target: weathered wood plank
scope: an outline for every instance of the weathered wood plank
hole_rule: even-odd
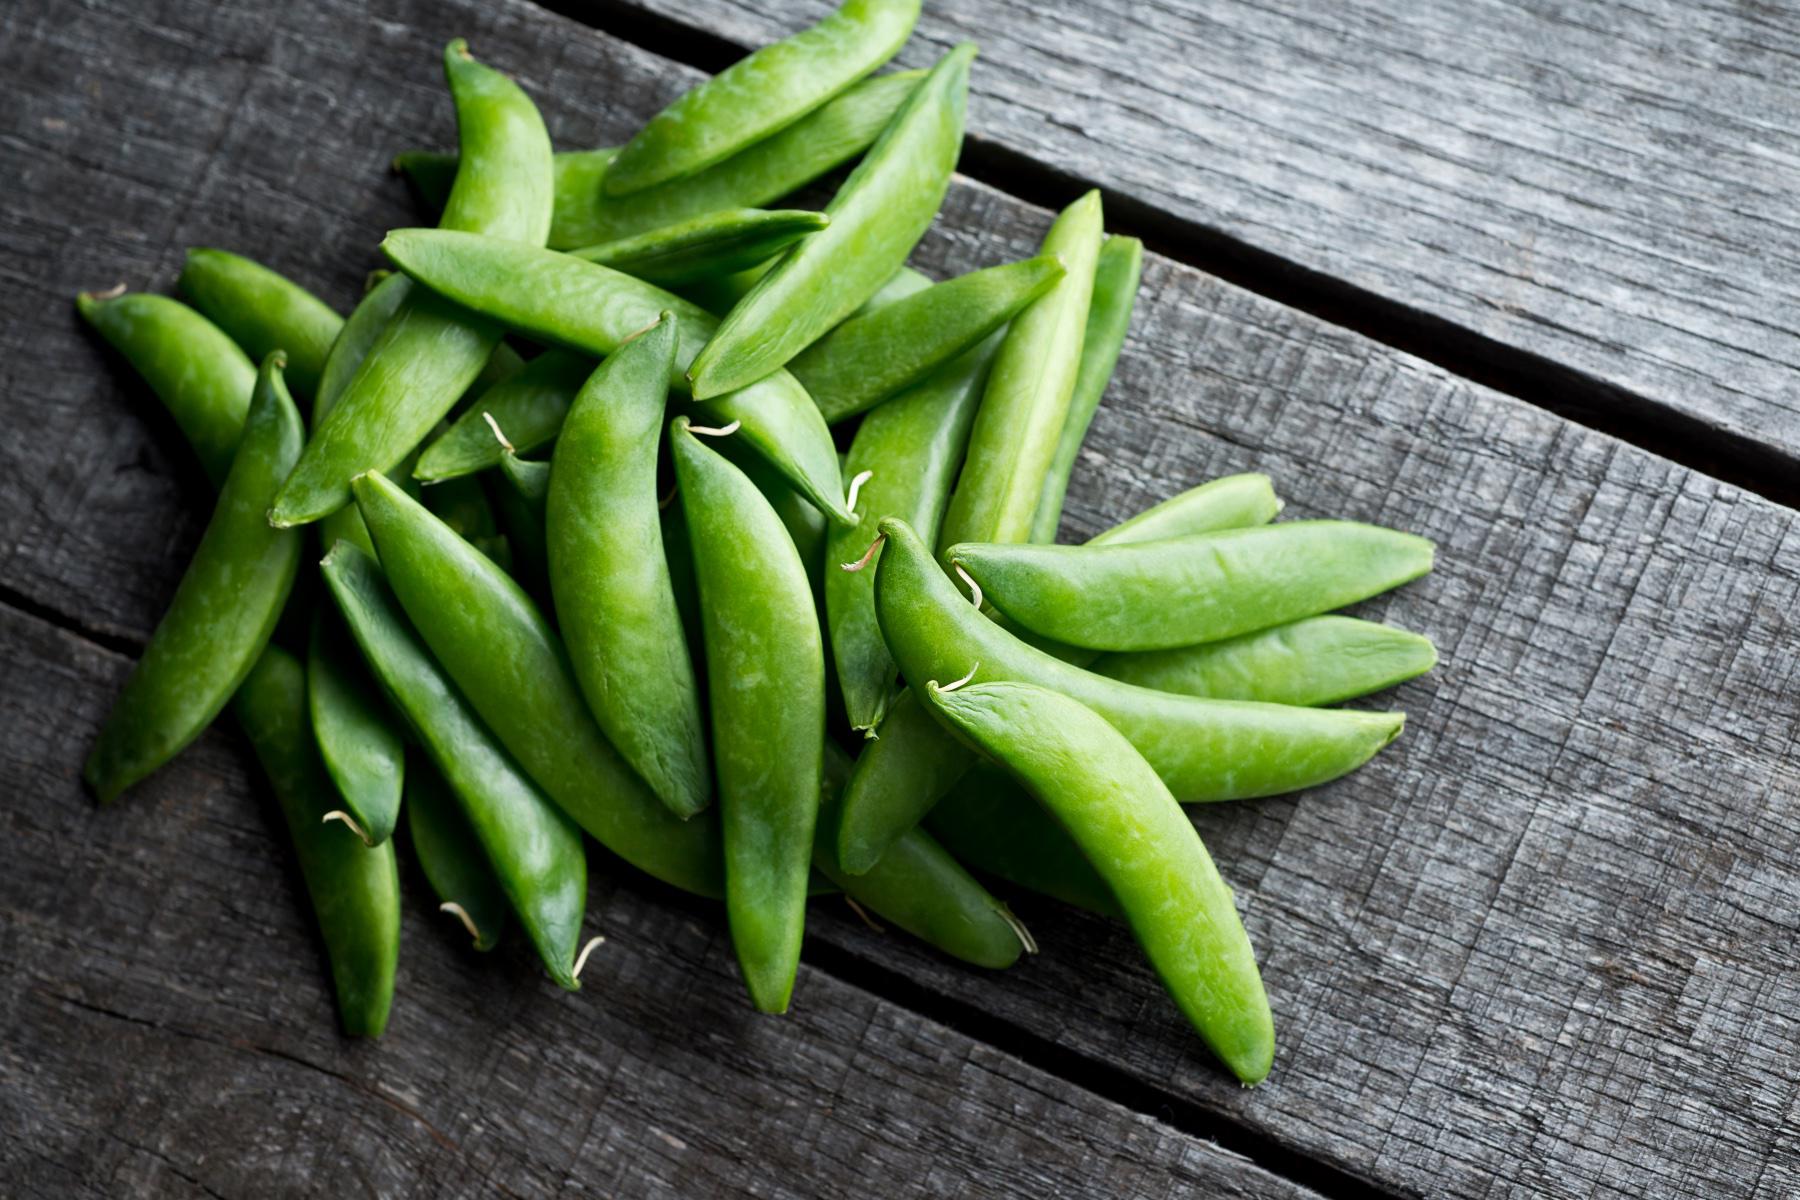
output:
[[[0,884],[0,1096],[0,1175],[9,1196],[534,1195],[568,1192],[624,1196],[1226,1195],[1268,1200],[1317,1198],[1239,1157],[1098,1097],[828,975],[804,967],[794,1015],[760,1019],[744,1004],[720,916],[596,881],[588,922],[608,934],[574,996],[548,982],[517,938],[489,959],[473,953],[410,871],[399,994],[389,1034],[373,1045],[340,1039],[297,877],[288,864],[279,820],[231,734],[217,730],[139,794],[102,813],[79,792],[75,768],[128,664],[125,659],[0,605],[0,821],[6,849]]]
[[[1720,429],[1800,454],[1800,398],[1791,367],[1800,357],[1800,326],[1783,317],[1800,299],[1800,234],[1790,214],[1800,183],[1800,106],[1790,85],[1800,32],[1762,7],[1730,4],[1501,2],[1284,4],[959,0],[929,4],[902,62],[918,66],[964,38],[980,42],[968,125],[975,136],[1214,232],[1636,394]],[[566,6],[605,25],[619,9],[645,11],[744,46],[760,45],[819,19],[834,0],[585,0]]]

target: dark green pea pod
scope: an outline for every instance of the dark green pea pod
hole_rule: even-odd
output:
[[[487,390],[452,424],[425,447],[412,476],[429,484],[498,466],[509,443],[519,455],[529,453],[553,441],[578,390],[596,365],[591,358],[559,351],[549,351],[532,360],[519,374]],[[502,444],[492,430],[496,424],[504,431],[507,442]]]
[[[862,412],[929,376],[940,367],[975,347],[1063,277],[1064,267],[1056,257],[1042,256],[966,274],[897,299],[866,315],[851,317],[791,361],[789,371],[805,386],[831,425]]]
[[[470,936],[474,950],[487,952],[499,943],[509,905],[473,827],[440,774],[428,761],[413,761],[406,770],[405,809],[414,852],[439,903],[440,911],[452,915]]]
[[[1092,190],[1062,211],[1042,243],[1042,252],[1059,256],[1066,270],[1062,279],[1011,322],[991,372],[971,435],[968,454],[943,523],[939,545],[968,541],[1019,543],[1028,539],[1068,412],[1078,374],[1097,261],[1102,242],[1102,211],[1099,193]]]
[[[545,513],[550,463],[523,459],[508,451],[500,462],[501,482],[494,489],[495,506],[512,551],[513,567],[511,573],[552,620],[554,615],[549,582],[548,552],[545,525]]]
[[[1127,334],[1141,274],[1143,245],[1136,237],[1109,236],[1100,248],[1075,385],[1050,468],[1046,474],[1034,518],[1030,540],[1039,543],[1055,542],[1073,466],[1115,367]]]
[[[177,285],[199,310],[233,338],[253,361],[260,361],[275,350],[283,350],[289,360],[285,379],[298,399],[314,398],[326,358],[345,321],[338,313],[311,292],[274,271],[247,258],[218,249],[190,248]]]
[[[682,505],[670,501],[662,507],[659,523],[672,592],[685,636],[693,661],[697,684],[702,694],[706,692],[706,661],[700,651],[704,642],[692,549]]]
[[[387,1025],[394,989],[400,937],[400,900],[395,854],[392,842],[369,848],[340,826],[323,820],[337,799],[313,746],[307,711],[307,685],[301,663],[279,646],[267,646],[233,697],[233,709],[273,789],[296,853],[330,964],[338,1010],[345,1034],[379,1038]]]
[[[214,486],[220,486],[230,469],[258,374],[256,366],[226,333],[188,306],[159,295],[121,291],[110,294],[81,293],[76,300],[81,315],[139,372],[175,420]]]
[[[213,515],[168,608],[104,724],[82,774],[102,802],[108,802],[175,756],[209,725],[253,667],[277,624],[295,578],[301,547],[300,534],[271,529],[264,518],[268,501],[299,455],[303,436],[299,416],[280,378],[281,356],[273,353],[259,370],[236,458],[224,481]]]
[[[718,822],[705,812],[685,822],[671,814],[624,763],[589,714],[562,643],[531,599],[511,578],[383,476],[373,472],[356,481],[358,503],[375,542],[389,584],[426,645],[508,751],[556,803],[608,849],[644,871],[674,885],[704,895],[722,895]]]
[[[503,891],[551,977],[564,988],[577,989],[575,958],[586,900],[586,861],[579,830],[515,764],[409,624],[375,561],[351,543],[339,542],[322,563],[325,579],[373,674],[459,802]]]
[[[578,395],[559,436],[549,475],[545,523],[552,596],[573,669],[589,708],[609,741],[671,812],[685,819],[707,807],[712,800],[712,773],[707,759],[700,696],[668,575],[658,513],[657,456],[676,341],[675,321],[666,317],[601,364]]]
[[[1149,961],[1190,1023],[1238,1079],[1252,1085],[1267,1076],[1274,1056],[1273,1020],[1252,947],[1230,892],[1191,822],[1142,754],[1101,715],[1057,691],[1020,682],[979,683],[953,689],[931,682],[924,688],[924,703],[963,741],[994,760],[1034,793],[1067,831],[1108,884]]]
[[[688,370],[696,399],[708,399],[748,386],[777,370],[869,299],[903,263],[936,216],[961,149],[969,69],[976,50],[970,42],[950,50],[917,87],[826,208],[831,224],[797,243],[730,312]]]
[[[844,569],[861,560],[881,517],[900,516],[925,536],[934,538],[961,462],[980,395],[997,346],[997,335],[988,340],[923,382],[877,407],[865,417],[853,440],[845,467],[857,495],[858,526],[832,528],[825,552],[824,597],[833,658],[849,722],[854,729],[869,733],[882,721],[894,694],[898,672],[875,618],[873,571]]]
[[[269,520],[280,527],[308,523],[339,509],[349,500],[349,480],[366,470],[392,470],[423,440],[478,377],[499,343],[500,329],[423,290],[408,293],[313,436],[293,474],[276,499]],[[440,223],[446,228],[542,245],[550,223],[553,183],[549,138],[534,104],[509,78],[471,59],[462,41],[453,41],[445,51],[445,70],[457,111],[463,161]]]
[[[958,780],[947,796],[932,809],[925,824],[949,852],[968,865],[991,876],[1103,916],[1123,916],[1110,889],[1069,836],[1023,788],[990,763],[978,763]],[[881,871],[904,839],[897,839],[869,874]]]
[[[675,288],[714,276],[731,274],[765,262],[801,238],[827,226],[830,220],[824,213],[802,210],[727,209],[713,212],[625,238],[570,250],[574,256],[623,271],[662,287]]]
[[[705,650],[710,667],[710,712],[725,860],[726,904],[733,943],[753,1004],[763,1012],[786,1012],[797,972],[820,791],[825,725],[824,651],[804,568],[776,513],[743,473],[698,441],[685,417],[677,417],[671,428],[671,447],[698,580]]]
[[[669,311],[679,322],[679,342],[672,385],[679,393],[687,388],[684,370],[696,347],[705,344],[719,326],[709,314],[673,294],[625,274],[568,255],[501,240],[438,230],[390,231],[381,248],[398,268],[446,297],[534,337],[603,359]],[[740,436],[822,511],[847,523],[837,453],[825,422],[805,390],[784,370],[698,407],[712,423],[740,423]]]
[[[892,702],[879,727],[879,737],[870,741],[857,761],[845,798],[840,854],[849,862],[868,863],[878,858],[896,813],[929,811],[968,769],[971,761],[906,690]],[[1090,544],[1120,544],[1272,521],[1281,506],[1266,475],[1244,474],[1214,480],[1181,493],[1096,536]],[[1069,649],[1066,654],[1078,665],[1094,658],[1093,652]]]
[[[390,838],[399,817],[405,768],[403,743],[378,699],[348,633],[328,610],[314,613],[309,642],[307,667],[309,715],[322,760],[343,802],[342,807],[351,827],[367,844],[378,845]]]
[[[630,140],[609,168],[602,184],[608,197],[623,197],[688,177],[725,160],[803,118],[891,58],[906,41],[919,15],[920,0],[845,0],[838,10],[813,27],[756,51],[688,91],[656,115]]]
[[[550,462],[522,459],[509,448],[500,465],[500,472],[514,494],[518,495],[539,520],[547,519],[549,489],[553,466]]]
[[[469,541],[495,536],[499,531],[498,523],[480,478],[465,476],[420,489],[418,496],[426,507],[460,537]]]

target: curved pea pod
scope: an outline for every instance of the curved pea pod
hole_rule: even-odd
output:
[[[374,559],[349,542],[339,542],[321,564],[327,584],[374,675],[456,797],[500,885],[550,976],[566,989],[578,988],[573,966],[586,900],[586,861],[579,830],[513,761],[409,624]]]
[[[498,944],[504,926],[508,902],[470,823],[438,771],[427,762],[414,761],[406,771],[405,810],[414,853],[443,911],[455,918],[469,936],[476,951],[488,951]]]
[[[933,285],[860,316],[851,317],[797,356],[787,368],[807,389],[831,424],[862,412],[930,375],[938,368],[975,347],[1063,277],[1063,265],[1053,256],[1042,256],[973,272]]]
[[[758,50],[691,89],[651,119],[621,151],[605,175],[604,188],[609,197],[622,197],[692,175],[795,123],[892,57],[907,39],[920,12],[920,0],[845,0],[838,10],[813,27]]]
[[[1136,237],[1109,236],[1100,247],[1075,383],[1062,429],[1042,487],[1029,540],[1041,543],[1055,542],[1073,466],[1119,358],[1128,329],[1141,274],[1143,244]]]
[[[931,810],[925,824],[949,852],[975,869],[1021,887],[1104,916],[1123,916],[1111,891],[1075,843],[1025,790],[990,763],[978,763],[958,780],[944,800]],[[880,872],[907,835],[901,836],[869,873]]]
[[[602,179],[618,148],[608,147],[587,150],[558,152],[553,155],[553,213],[546,244],[561,250],[621,235],[606,231],[595,233]],[[405,178],[421,205],[433,216],[441,215],[455,182],[460,162],[459,154],[411,150],[397,154],[391,167]]]
[[[373,690],[372,683],[346,632],[327,610],[314,613],[308,648],[307,671],[309,716],[322,761],[360,838],[372,846],[388,841],[399,818],[405,769],[404,746]]]
[[[545,521],[552,597],[576,679],[601,731],[668,809],[684,819],[706,808],[713,795],[698,688],[668,574],[658,516],[657,455],[675,346],[675,322],[669,318],[626,345],[596,369],[578,396],[560,435],[550,469]]]
[[[322,820],[337,801],[314,748],[308,723],[305,674],[298,660],[278,646],[267,646],[235,694],[232,707],[273,789],[292,841],[329,960],[340,1019],[346,1035],[380,1037],[386,1026],[393,996],[400,936],[399,886],[393,843],[368,848],[344,828]]]
[[[674,288],[714,276],[730,274],[763,263],[801,238],[828,226],[829,218],[823,213],[804,210],[770,210],[734,208],[705,214],[624,238],[570,250],[571,255],[617,269],[663,287]]]
[[[939,540],[943,546],[965,541],[1018,542],[1027,540],[1068,414],[1078,372],[1102,234],[1102,210],[1098,191],[1080,197],[1060,214],[1042,243],[1042,253],[1059,256],[1065,268],[1065,276],[1011,322],[989,378],[970,438],[968,455],[951,500]]]
[[[894,695],[898,671],[875,618],[873,571],[842,569],[862,557],[882,516],[902,517],[928,537],[934,537],[965,449],[979,396],[998,343],[992,337],[988,343],[967,353],[923,382],[873,409],[857,430],[844,468],[853,481],[858,480],[858,526],[832,528],[825,552],[824,598],[832,655],[850,726],[866,733],[880,724]]]
[[[1182,1012],[1212,1050],[1239,1080],[1252,1085],[1266,1077],[1274,1057],[1274,1035],[1271,1013],[1253,951],[1231,895],[1186,814],[1133,744],[1096,712],[1055,691],[1021,682],[993,682],[949,690],[929,684],[924,701],[957,736],[1000,764],[1031,791],[1069,833],[1111,889],[1144,953]]]
[[[786,1012],[797,972],[820,791],[825,724],[824,650],[804,567],[777,515],[744,474],[698,440],[680,416],[671,427],[671,448],[698,581],[705,651],[709,666],[712,735],[724,845],[727,913],[732,940],[752,1001],[761,1012]]]
[[[210,724],[255,664],[277,623],[295,579],[301,547],[300,534],[271,529],[264,518],[269,498],[298,457],[302,438],[299,416],[280,378],[281,358],[277,353],[266,359],[258,374],[241,441],[211,519],[170,604],[106,720],[82,771],[85,780],[104,804],[175,756]]]
[[[367,470],[391,470],[416,447],[478,377],[499,343],[500,329],[422,290],[408,293],[315,433],[293,474],[277,497],[269,518],[277,526],[304,524],[328,515],[348,502],[350,479]],[[535,106],[509,78],[471,59],[462,41],[453,41],[445,51],[445,69],[457,112],[463,159],[442,218],[443,227],[542,245],[549,226],[552,197],[551,151],[548,136]]]
[[[902,264],[930,224],[943,199],[961,147],[969,68],[976,49],[967,42],[948,52],[917,87],[826,208],[831,224],[796,244],[731,311],[688,369],[696,398],[705,399],[749,385],[781,367],[874,294]]]
[[[129,292],[116,295],[81,293],[77,298],[78,311],[142,376],[176,422],[215,487],[221,484],[231,467],[257,377],[257,367],[226,333],[190,307],[162,296]]]
[[[1029,630],[1068,644],[1099,650],[1132,651],[1167,649],[1218,640],[1347,606],[1420,577],[1432,568],[1433,549],[1430,540],[1390,529],[1346,521],[1300,521],[1126,545],[1081,546],[958,544],[945,551],[947,559],[974,578],[993,607]]]
[[[684,822],[670,813],[628,768],[591,718],[562,644],[534,603],[514,580],[383,476],[369,473],[356,481],[358,503],[374,540],[389,584],[426,645],[511,755],[561,808],[608,849],[645,872],[686,890],[713,896],[722,894],[718,823],[705,813]]]
[[[895,825],[905,826],[915,813],[929,812],[967,770],[972,760],[919,705],[909,689],[893,700],[879,727],[879,737],[869,742],[859,757],[846,792],[840,838],[840,860],[864,866],[878,859]],[[1090,544],[1122,543],[1262,523],[1273,519],[1281,506],[1267,477],[1256,473],[1226,477],[1191,488],[1096,536]],[[1092,660],[1093,652],[1060,647],[1074,663]]]
[[[529,362],[518,374],[485,391],[453,423],[425,447],[412,476],[430,484],[498,466],[509,443],[521,455],[553,442],[579,389],[594,369],[593,359],[560,351],[548,351]],[[507,440],[504,444],[492,432],[495,423],[503,430]]]
[[[1224,640],[1169,650],[1104,655],[1089,666],[1094,672],[1130,684],[1176,694],[1235,699],[1252,699],[1296,705],[1328,705],[1371,694],[1426,673],[1437,663],[1436,649],[1428,638],[1412,632],[1354,618],[1328,615],[1308,618]]]
[[[247,258],[218,249],[190,248],[176,286],[202,311],[257,362],[276,350],[283,350],[288,360],[286,378],[292,392],[303,399],[315,396],[325,359],[345,320],[338,313],[311,292],[274,271]]]
[[[629,275],[567,255],[496,239],[439,230],[390,231],[381,248],[399,269],[446,297],[534,337],[603,359],[669,311],[677,318],[679,342],[672,387],[683,392],[688,384],[682,369],[718,327],[715,319],[693,304]],[[778,372],[744,389],[711,400],[700,408],[718,425],[740,422],[740,436],[822,511],[847,523],[837,453],[824,420],[803,388],[787,372]]]

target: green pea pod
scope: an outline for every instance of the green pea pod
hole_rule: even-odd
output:
[[[530,510],[540,521],[546,519],[552,466],[550,462],[523,459],[509,449],[500,462],[501,475],[507,482],[511,491],[522,499]]]
[[[940,367],[975,347],[1063,277],[1064,269],[1058,258],[1042,256],[974,272],[928,287],[867,314],[848,319],[793,360],[788,369],[806,387],[831,425],[862,412],[927,377]]]
[[[875,619],[873,571],[840,569],[859,560],[872,540],[871,532],[883,516],[900,516],[925,536],[935,537],[955,474],[961,462],[979,398],[998,343],[997,334],[918,385],[873,409],[858,427],[845,467],[852,480],[862,480],[858,493],[858,526],[833,528],[825,552],[824,597],[833,658],[850,726],[869,733],[881,722],[894,695],[898,671]]]
[[[830,219],[823,213],[804,210],[739,209],[720,210],[617,240],[595,244],[570,251],[576,257],[618,269],[662,287],[673,288],[710,277],[732,273],[763,263],[801,238],[827,226]]]
[[[1102,235],[1102,210],[1098,191],[1080,197],[1060,214],[1042,244],[1043,253],[1061,256],[1065,276],[1011,323],[989,378],[971,435],[968,455],[943,523],[940,545],[967,541],[1018,542],[1027,540],[1068,413],[1077,377]]]
[[[281,379],[281,355],[271,354],[258,373],[239,448],[210,521],[169,606],[103,726],[82,773],[103,804],[171,759],[208,726],[255,664],[278,621],[295,578],[301,546],[300,535],[271,529],[264,520],[268,500],[298,457],[303,436],[298,415]]]
[[[383,272],[383,278],[367,290],[340,329],[329,350],[321,368],[312,411],[312,427],[316,430],[343,394],[358,370],[414,286],[404,275]]]
[[[603,359],[669,311],[678,319],[679,338],[673,387],[683,392],[688,382],[682,372],[696,348],[712,337],[718,323],[698,307],[666,291],[622,273],[568,255],[495,239],[438,230],[390,231],[381,248],[398,268],[446,297],[534,337]],[[739,421],[743,440],[781,472],[821,510],[847,523],[836,451],[826,424],[809,396],[787,372],[777,372],[742,390],[715,398],[700,408],[721,425]]]
[[[671,814],[627,767],[589,714],[562,643],[519,585],[383,476],[372,472],[356,481],[358,503],[375,542],[389,584],[422,639],[507,750],[556,803],[608,849],[651,875],[688,890],[714,896],[722,893],[718,822],[705,813],[684,822]]]
[[[823,554],[828,529],[835,527],[782,477],[755,455],[734,444],[735,438],[727,437],[719,441],[718,450],[748,477],[776,513],[799,554],[816,598],[822,596]]]
[[[489,389],[442,433],[426,446],[412,475],[423,482],[436,482],[474,473],[500,464],[509,443],[518,454],[526,454],[547,444],[555,438],[577,391],[595,367],[592,359],[560,351],[549,351],[532,360],[519,374]],[[503,430],[508,442],[502,443],[492,432],[495,423]]]
[[[553,214],[546,244],[554,248],[567,249],[605,239],[610,233],[590,236],[588,231],[595,227],[601,195],[601,180],[618,151],[615,147],[559,152],[553,154]],[[433,216],[441,215],[455,182],[460,162],[458,154],[413,150],[400,152],[393,161],[393,169],[405,178],[422,207]]]
[[[983,761],[965,773],[926,818],[926,825],[948,852],[975,869],[1015,885],[1109,918],[1123,915],[1112,892],[1065,830],[1022,788],[997,767]],[[903,840],[897,839],[869,874],[881,871]]]
[[[415,448],[477,378],[499,343],[500,329],[421,290],[407,295],[316,432],[292,475],[276,499],[269,520],[279,526],[303,524],[328,515],[349,501],[349,480],[366,470],[390,470]],[[452,41],[445,51],[445,71],[456,106],[463,157],[441,221],[444,227],[542,246],[549,225],[552,199],[551,149],[541,117],[527,96],[507,77],[471,59],[462,41]]]
[[[552,608],[545,526],[545,505],[548,487],[549,463],[521,459],[509,450],[501,461],[502,482],[495,490],[495,505],[512,551],[514,576],[534,599],[547,610]]]
[[[971,761],[906,690],[893,701],[879,727],[879,737],[869,742],[857,761],[845,798],[840,840],[840,861],[864,866],[877,860],[895,828],[905,826],[913,813],[929,812],[970,766]],[[1245,474],[1221,478],[1185,491],[1096,536],[1090,544],[1117,544],[1271,521],[1281,506],[1266,475]],[[1076,664],[1092,660],[1092,651],[1068,650]]]
[[[410,625],[375,560],[347,541],[338,543],[321,564],[328,585],[373,674],[459,802],[505,894],[550,976],[566,989],[578,988],[573,966],[586,899],[586,860],[578,829],[517,765],[474,711]]]
[[[994,760],[1032,791],[1070,834],[1112,890],[1146,956],[1193,1027],[1237,1078],[1250,1085],[1265,1079],[1275,1054],[1272,1018],[1255,957],[1231,895],[1186,814],[1139,751],[1103,717],[1073,699],[1042,687],[1011,681],[970,685],[953,691],[928,683],[924,701],[960,738]]]
[[[177,285],[201,312],[223,329],[256,362],[279,348],[288,358],[286,377],[292,393],[301,398],[314,398],[328,353],[345,320],[311,292],[274,271],[242,256],[214,248],[190,248]]]
[[[698,580],[706,657],[710,665],[712,734],[724,844],[727,913],[734,946],[752,1001],[761,1012],[786,1012],[797,971],[820,790],[825,723],[823,646],[804,568],[776,513],[744,474],[698,441],[682,416],[671,425],[671,447]]]
[[[418,495],[425,507],[460,537],[468,541],[493,536],[498,533],[498,523],[480,479],[472,476],[464,476],[420,489]]]
[[[1077,374],[1068,409],[1035,512],[1030,541],[1042,543],[1055,542],[1073,466],[1115,367],[1126,337],[1141,274],[1143,244],[1136,237],[1108,236],[1099,251]]]
[[[273,789],[296,852],[330,964],[339,1014],[346,1035],[380,1037],[387,1025],[394,989],[400,937],[400,900],[395,854],[392,842],[369,848],[341,827],[323,820],[337,801],[313,744],[308,724],[305,674],[298,660],[278,646],[267,646],[233,697],[233,709]]]
[[[215,488],[222,483],[231,467],[257,376],[256,366],[226,333],[190,307],[165,297],[144,293],[103,294],[83,293],[76,298],[79,312],[143,377],[177,423]]]
[[[326,611],[314,613],[309,642],[307,667],[309,715],[322,760],[360,837],[371,846],[381,844],[390,837],[398,820],[405,771],[403,743],[389,721],[388,714],[372,692],[367,675],[345,629]]]
[[[685,819],[707,807],[713,797],[699,693],[668,575],[658,516],[657,456],[677,335],[674,319],[666,319],[607,358],[581,389],[562,429],[551,466],[545,521],[552,596],[575,675],[601,731],[670,811]]]
[[[414,853],[440,903],[440,911],[453,915],[470,936],[475,951],[488,951],[498,944],[504,925],[508,903],[474,829],[439,772],[427,762],[413,761],[406,770],[406,815]]]
[[[699,84],[656,115],[624,147],[605,175],[603,186],[608,197],[622,197],[697,174],[803,118],[891,58],[908,38],[920,12],[920,0],[845,0],[838,10],[815,26],[760,49]]]
[[[966,42],[947,53],[918,86],[827,206],[831,225],[797,243],[732,310],[689,368],[695,398],[706,399],[744,387],[779,369],[873,295],[904,262],[939,210],[961,147],[969,70],[976,48]]]

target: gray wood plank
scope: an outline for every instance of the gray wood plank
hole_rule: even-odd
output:
[[[1664,0],[1586,4],[1468,0],[1436,4],[1194,2],[961,0],[929,4],[902,62],[918,66],[961,39],[980,42],[969,113],[972,136],[1149,206],[1207,237],[1221,235],[1599,381],[1793,457],[1800,450],[1799,327],[1789,316],[1800,299],[1800,236],[1790,200],[1800,188],[1800,106],[1790,85],[1800,34],[1777,7]],[[622,11],[651,14],[748,48],[788,34],[828,12],[833,0],[568,0],[560,6],[607,25]],[[1004,161],[990,180],[1006,186]]]
[[[534,966],[520,940],[484,958],[430,904],[422,878],[409,871],[399,994],[387,1036],[369,1045],[340,1039],[298,879],[286,860],[280,820],[234,736],[219,729],[138,794],[103,812],[79,792],[76,766],[129,661],[0,605],[0,828],[5,832],[0,884],[0,1088],[0,1177],[9,1196],[550,1195],[682,1196],[1213,1195],[1259,1200],[1315,1200],[1317,1196],[1201,1139],[1098,1098],[1001,1052],[811,968],[803,968],[797,1010],[787,1019],[758,1018],[743,1001],[720,916],[595,882],[588,922],[609,937],[587,966],[581,994],[563,993]]]

